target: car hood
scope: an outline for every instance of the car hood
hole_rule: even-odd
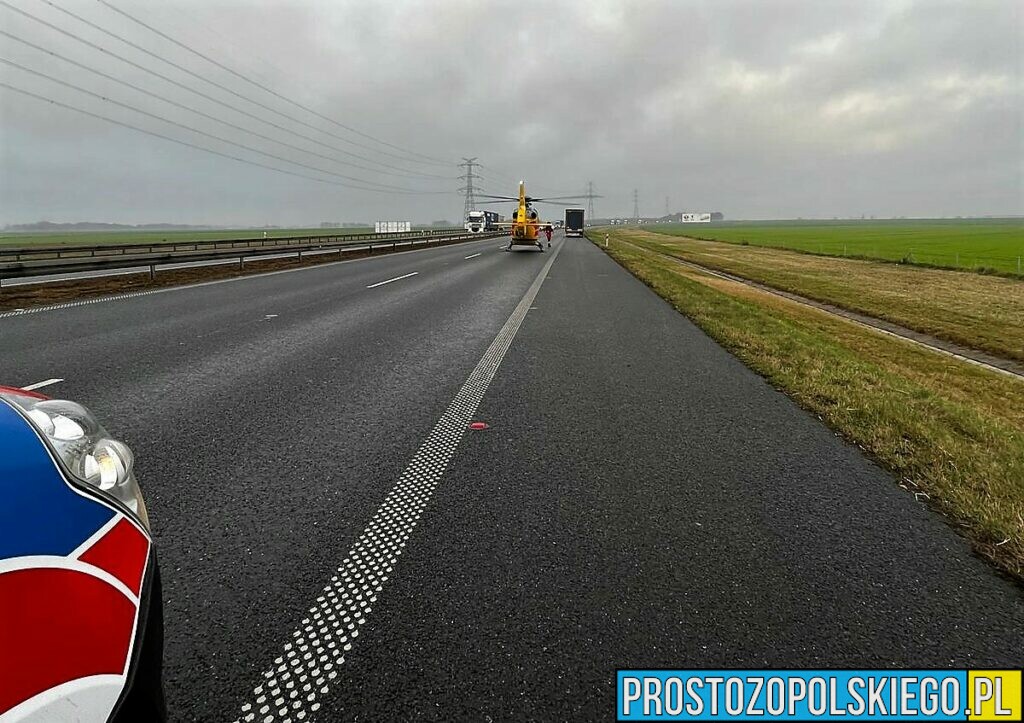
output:
[[[143,583],[149,561],[151,541],[148,532],[116,506],[71,484],[34,427],[7,401],[0,398],[0,681],[0,717],[3,721],[106,720],[116,706],[127,681],[139,615]]]

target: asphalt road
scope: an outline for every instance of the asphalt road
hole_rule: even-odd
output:
[[[613,719],[615,670],[624,667],[1015,667],[1024,648],[1024,600],[1020,588],[995,574],[945,524],[860,453],[750,371],[585,240],[557,238],[550,252],[501,253],[495,239],[191,287],[0,319],[0,381],[20,385],[60,378],[44,391],[87,404],[135,450],[164,572],[167,689],[173,720],[432,720]],[[484,421],[488,430],[466,430],[469,421]]]

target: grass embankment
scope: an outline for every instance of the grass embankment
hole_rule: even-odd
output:
[[[630,232],[612,231],[608,253],[740,359],[848,439],[862,447],[894,475],[901,485],[944,514],[971,542],[977,551],[1020,580],[1024,580],[1024,384],[869,330],[826,313],[735,282],[712,277],[619,240]]]
[[[867,258],[914,264],[1021,275],[1024,261],[1024,219],[1004,219],[836,221],[832,222],[728,222],[720,224],[675,224],[655,227],[662,233],[799,251],[816,254]]]
[[[346,228],[333,229],[275,229],[179,230],[73,232],[57,233],[10,233],[0,234],[0,248],[42,246],[76,246],[130,244],[183,243],[197,241],[262,239],[266,232],[266,238],[277,238],[295,236],[338,236],[373,232],[373,228]]]
[[[862,260],[810,255],[775,249],[699,240],[632,229],[623,229],[614,232],[631,242],[774,287],[892,322],[908,328],[1009,359],[1024,361],[1024,280]]]

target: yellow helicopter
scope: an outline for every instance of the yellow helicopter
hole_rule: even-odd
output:
[[[564,196],[539,198],[526,195],[525,182],[521,181],[519,185],[519,198],[507,196],[497,196],[485,194],[477,194],[483,198],[496,199],[480,203],[505,203],[511,201],[518,201],[518,208],[512,213],[509,221],[496,222],[497,226],[510,228],[510,234],[509,243],[505,250],[512,250],[514,246],[526,246],[535,247],[543,251],[544,245],[540,239],[545,228],[551,228],[553,223],[540,220],[538,212],[531,206],[535,203],[550,203],[563,206],[556,201],[569,200],[579,200],[587,197],[579,196]]]

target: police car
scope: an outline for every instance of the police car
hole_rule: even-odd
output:
[[[132,454],[124,444],[112,438],[88,410],[81,405],[10,387],[0,387],[0,723],[56,721],[163,721],[166,717],[161,679],[163,632],[159,577],[145,505],[134,475]]]

